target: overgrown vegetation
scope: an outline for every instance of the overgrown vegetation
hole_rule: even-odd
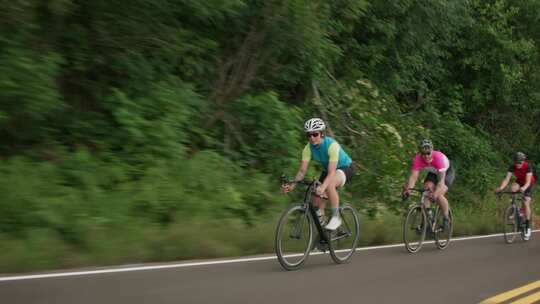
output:
[[[207,1],[135,0],[128,3],[119,1],[53,0],[6,2],[0,10],[0,240],[0,272],[143,261],[154,261],[271,252],[273,229],[280,211],[292,198],[277,192],[280,173],[294,174],[305,139],[301,129],[304,120],[317,115],[327,120],[337,139],[360,165],[358,176],[342,195],[357,207],[370,224],[363,235],[362,245],[398,241],[404,203],[398,197],[419,138],[428,137],[452,160],[457,170],[456,182],[450,194],[451,204],[461,220],[456,227],[458,234],[494,232],[501,207],[490,194],[504,174],[513,151],[521,150],[539,164],[540,78],[540,1],[477,0],[441,1],[290,0],[286,1],[233,0]],[[309,176],[318,175],[313,167]]]

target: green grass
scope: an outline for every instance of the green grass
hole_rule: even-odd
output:
[[[22,237],[0,235],[0,242],[4,248],[0,253],[0,273],[22,272],[91,266],[170,261],[240,256],[272,253],[275,227],[280,214],[276,212],[251,225],[247,225],[240,220],[231,218],[213,219],[202,217],[188,218],[184,215],[178,217],[176,222],[167,226],[162,226],[143,221],[134,221],[112,226],[88,226],[83,244],[76,244],[66,241],[58,232],[48,229],[36,229],[28,232]],[[360,214],[360,246],[371,246],[402,242],[402,231],[403,217],[385,211],[374,218],[369,218],[364,214]],[[500,223],[498,217],[463,213],[456,213],[454,236],[485,234],[500,232]]]

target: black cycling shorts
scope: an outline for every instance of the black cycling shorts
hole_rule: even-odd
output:
[[[534,184],[532,184],[523,192],[523,196],[525,197],[529,197],[532,198],[533,190],[534,190],[533,188]],[[522,186],[521,184],[520,186]]]
[[[445,183],[445,184],[449,189],[453,183],[455,178],[455,174],[452,166],[450,166],[446,172]],[[426,177],[424,181],[424,184],[426,181],[430,181],[432,182],[436,185],[438,182],[438,175],[434,173],[430,172],[429,172]]]
[[[351,166],[340,168],[335,169],[343,171],[346,177],[346,181],[345,184],[349,183],[353,178],[356,173],[356,166],[353,164],[349,165]],[[328,171],[323,171],[320,176],[319,179],[320,182],[323,183],[328,173],[326,172]]]

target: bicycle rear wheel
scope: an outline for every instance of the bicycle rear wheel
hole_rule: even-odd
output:
[[[453,224],[454,220],[452,211],[453,210],[449,209],[449,223],[447,229],[439,226],[443,223],[444,215],[441,208],[438,207],[436,213],[436,218],[435,225],[440,227],[435,227],[434,237],[437,248],[442,250],[448,247],[449,243],[450,243],[453,231]]]
[[[403,227],[403,240],[406,248],[408,252],[413,253],[417,252],[422,246],[423,242],[425,238],[427,225],[427,219],[425,214],[420,206],[414,206],[409,209]]]
[[[504,236],[506,243],[513,243],[518,233],[518,227],[517,218],[519,215],[516,207],[511,205],[506,209],[503,220],[504,228],[503,226]]]
[[[355,208],[348,204],[343,204],[339,211],[342,221],[342,225],[335,230],[327,234],[330,240],[329,251],[334,262],[339,264],[347,262],[351,258],[355,251],[359,238],[359,218]]]
[[[289,270],[294,270],[299,268],[308,258],[313,238],[313,220],[306,205],[301,204],[296,204],[289,207],[282,215],[279,221],[276,229],[275,242],[275,252],[279,262],[284,269]]]

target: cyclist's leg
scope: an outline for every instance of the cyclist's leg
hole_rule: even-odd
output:
[[[430,172],[431,173],[428,173],[424,181],[423,187],[424,189],[428,189],[432,192],[436,191],[435,190],[435,186],[437,182],[437,176],[434,174]],[[428,197],[424,196],[423,197],[423,202],[422,202],[426,208],[430,208],[431,206],[431,201]]]
[[[531,211],[530,206],[531,198],[527,196],[524,196],[523,201],[523,205],[525,212],[525,217],[526,215],[525,222],[525,223],[528,229],[529,226],[529,222],[531,217]]]
[[[440,207],[446,220],[449,216],[449,203],[445,195],[448,191],[452,184],[453,184],[455,176],[452,166],[450,166],[446,173],[444,184],[439,191],[438,196],[438,203]]]
[[[513,182],[511,186],[511,191],[513,192],[515,192],[519,191],[519,190],[520,187],[518,183]]]
[[[336,188],[343,186],[346,180],[344,172],[338,169],[334,175],[328,183],[328,187],[326,189],[326,194],[328,195],[332,208],[332,216],[326,228],[330,230],[334,230],[341,225],[341,220],[339,214],[339,195]]]
[[[339,195],[337,191],[338,188],[343,186],[346,180],[346,178],[342,170],[336,170],[336,172],[330,181],[329,180],[328,186],[326,189],[326,194],[327,194],[331,204],[332,209],[333,208],[339,208]]]
[[[443,185],[438,194],[439,194],[437,201],[437,202],[443,213],[445,218],[448,218],[449,214],[449,204],[447,199],[445,196],[448,190],[448,187],[445,185]]]
[[[532,200],[533,186],[534,185],[531,185],[525,190],[524,195],[523,203],[525,210],[526,218],[526,222],[527,228],[531,227],[529,226],[532,214],[531,206],[530,205]]]
[[[324,212],[326,207],[326,202],[319,197],[315,195],[313,195],[312,198],[313,205],[319,210],[319,214],[321,217],[324,216]],[[319,182],[322,184],[324,181],[327,175],[327,171],[323,171],[320,176],[319,178]]]
[[[454,182],[455,175],[454,170],[454,169],[451,165],[446,172],[446,176],[444,179],[444,185],[438,189],[437,190],[436,196],[438,197],[437,202],[443,213],[445,219],[448,220],[450,205],[448,202],[448,200],[445,195],[448,191]]]

